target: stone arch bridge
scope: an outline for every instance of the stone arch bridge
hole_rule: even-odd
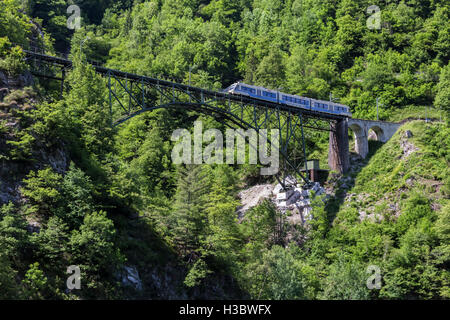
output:
[[[373,130],[376,136],[376,141],[387,142],[392,137],[401,125],[400,123],[367,120],[348,118],[336,123],[334,130],[330,132],[330,141],[328,162],[331,169],[343,173],[347,172],[350,166],[349,155],[349,149],[348,130],[350,129],[353,133],[355,140],[355,149],[357,154],[364,158],[366,157],[369,151],[368,141],[369,139],[369,131]]]

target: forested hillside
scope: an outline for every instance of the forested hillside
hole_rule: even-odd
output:
[[[448,1],[259,0],[180,0],[122,1],[4,0],[0,1],[0,299],[450,299],[450,201],[450,65],[450,6]],[[111,68],[218,90],[238,81],[323,100],[335,99],[350,107],[355,118],[376,120],[378,97],[380,119],[406,122],[386,145],[371,141],[368,159],[356,159],[358,166],[344,177],[333,172],[326,183],[331,193],[313,202],[313,219],[306,225],[291,225],[269,200],[262,201],[238,220],[239,192],[258,183],[276,183],[275,179],[261,177],[255,165],[176,165],[171,161],[173,131],[179,128],[192,129],[195,120],[202,120],[205,128],[225,129],[225,125],[201,114],[181,109],[161,109],[143,114],[115,127],[111,127],[107,83],[86,61],[96,60]],[[74,61],[61,94],[59,81],[32,77],[23,50],[37,48],[49,54],[65,53]],[[327,168],[328,132],[306,131],[306,144],[308,157],[321,159],[321,166]],[[67,267],[75,265],[81,269],[81,290],[66,288]],[[381,270],[382,288],[367,289],[368,266],[375,266]],[[80,30],[68,29],[68,6],[78,4],[81,15]],[[374,4],[380,8],[380,16],[367,9]]]

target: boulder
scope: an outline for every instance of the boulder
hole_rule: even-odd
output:
[[[39,233],[41,228],[41,225],[37,222],[32,222],[30,223],[29,223],[27,227],[27,231],[30,233]]]
[[[404,134],[404,137],[408,139],[412,137],[413,137],[413,135],[411,131],[410,130],[406,130]]]
[[[3,101],[4,97],[6,97],[10,92],[8,88],[4,87],[3,87],[1,88],[0,89],[0,101]]]
[[[301,196],[302,195],[298,192],[293,192],[292,194],[286,202],[288,206],[289,206],[296,203],[300,198]]]
[[[282,192],[277,194],[277,200],[282,200],[280,201],[287,200],[293,195],[294,191],[295,190],[287,190],[286,192]]]
[[[296,186],[298,182],[297,181],[294,177],[290,176],[287,176],[285,179],[285,185],[288,186],[294,186],[294,187]]]
[[[286,208],[287,206],[287,205],[286,201],[281,201],[276,205],[280,208]]]
[[[278,184],[274,187],[273,192],[273,194],[276,195],[281,192],[282,192],[283,188],[281,185],[282,184]]]
[[[139,276],[139,274],[136,267],[134,266],[126,266],[125,265],[124,270],[122,277],[122,284],[126,286],[130,286],[134,288],[139,291],[142,290],[142,281]]]

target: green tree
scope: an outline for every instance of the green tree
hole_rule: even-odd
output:
[[[108,153],[112,152],[113,143],[111,123],[109,110],[104,99],[104,95],[106,88],[102,79],[94,70],[92,66],[84,62],[85,57],[77,50],[73,60],[73,69],[68,78],[70,90],[65,99],[67,119],[67,136],[73,140],[80,139],[83,147],[89,154],[93,158],[98,161],[103,161]]]
[[[370,298],[370,292],[366,285],[366,282],[369,276],[366,272],[366,266],[343,255],[339,255],[337,259],[329,268],[328,276],[324,281],[322,298],[326,299],[335,300],[366,300]]]
[[[31,300],[41,300],[45,299],[48,293],[47,291],[48,287],[47,284],[48,280],[44,273],[39,267],[39,263],[35,262],[29,266],[29,270],[26,272],[25,277],[22,281],[23,285],[23,293],[24,299]]]
[[[180,166],[178,173],[179,179],[178,178],[177,191],[175,197],[174,211],[171,217],[172,230],[175,244],[189,261],[193,261],[195,255],[198,255],[198,250],[201,246],[207,231],[207,221],[206,204],[207,200],[206,196],[209,189],[209,182],[202,166],[190,165],[185,168]]]
[[[0,286],[2,289],[0,292],[0,299],[4,300],[11,299],[17,299],[19,295],[19,288],[15,280],[16,271],[11,267],[11,264],[7,257],[0,253]]]
[[[83,223],[83,218],[88,214],[93,212],[95,207],[93,197],[94,187],[90,178],[80,169],[75,167],[74,163],[71,163],[69,170],[64,177],[60,187],[61,189],[61,204],[57,211],[57,215],[66,223],[73,228],[79,227]]]
[[[434,102],[435,106],[439,108],[444,112],[444,116],[447,122],[448,126],[450,122],[450,64],[448,64],[441,70],[440,80],[437,86],[437,92],[436,97]]]
[[[84,217],[84,221],[79,230],[74,230],[71,236],[69,244],[72,256],[71,259],[72,264],[80,266],[81,274],[85,288],[84,294],[89,297],[99,297],[98,295],[109,297],[118,297],[114,290],[114,274],[123,263],[125,259],[115,244],[116,231],[114,227],[113,221],[107,218],[105,211],[89,213]]]
[[[265,275],[265,283],[261,289],[261,294],[258,298],[263,299],[286,300],[290,300],[305,299],[305,286],[303,282],[303,277],[300,263],[295,259],[287,249],[279,246],[273,246],[271,250],[265,253],[262,260],[261,272]]]
[[[49,216],[55,209],[60,199],[60,185],[62,180],[62,176],[55,172],[50,168],[46,168],[48,169],[40,170],[37,172],[33,171],[29,173],[27,177],[24,181],[24,186],[22,190],[23,195],[29,199],[31,203],[31,210],[35,211],[43,215]]]

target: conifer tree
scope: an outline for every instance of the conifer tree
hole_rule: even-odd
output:
[[[193,165],[189,165],[185,168],[180,166],[178,174],[179,175],[177,191],[175,197],[175,209],[172,215],[172,219],[174,239],[178,247],[182,250],[182,253],[190,262],[194,253],[198,253],[205,234],[207,223],[206,203],[207,201],[206,196],[210,186],[209,182],[202,167]]]

